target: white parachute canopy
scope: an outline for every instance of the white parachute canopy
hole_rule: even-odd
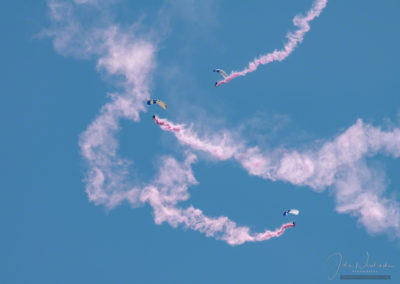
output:
[[[217,68],[212,71],[219,73],[224,79],[228,77],[227,73],[223,70],[221,69],[219,69]]]
[[[283,214],[283,216],[286,216],[288,214],[298,215],[299,214],[299,210],[295,209],[288,209],[290,210],[286,210]]]

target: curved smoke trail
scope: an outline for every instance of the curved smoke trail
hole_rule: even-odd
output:
[[[298,45],[298,44],[302,42],[305,35],[310,29],[309,23],[314,19],[319,16],[322,11],[326,6],[328,0],[316,0],[311,8],[304,17],[299,15],[295,16],[293,20],[293,24],[299,29],[293,33],[291,31],[286,35],[287,41],[282,50],[275,50],[271,53],[264,55],[259,58],[257,58],[248,64],[248,67],[241,71],[232,71],[227,77],[220,81],[216,83],[217,87],[232,80],[233,79],[240,76],[244,76],[248,73],[255,71],[259,65],[265,65],[270,63],[274,61],[281,61],[288,57]]]
[[[195,155],[188,153],[184,162],[179,162],[171,157],[164,158],[159,170],[159,174],[155,181],[140,190],[139,198],[140,202],[149,204],[153,209],[156,224],[160,224],[166,222],[174,228],[181,224],[188,228],[203,233],[208,237],[213,237],[226,242],[231,245],[239,245],[248,242],[255,242],[268,240],[272,238],[281,236],[287,228],[296,226],[293,222],[284,224],[279,228],[273,231],[266,230],[260,233],[251,233],[249,227],[243,226],[239,226],[228,218],[224,216],[213,218],[205,216],[201,210],[190,206],[185,209],[177,207],[178,203],[189,199],[188,187],[197,183],[194,177],[191,166],[197,159]]]

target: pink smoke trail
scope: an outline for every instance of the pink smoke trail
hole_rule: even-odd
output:
[[[295,222],[291,222],[293,223],[288,223],[283,225],[281,228],[274,231],[267,231],[264,233],[258,234],[258,235],[254,237],[254,241],[262,241],[267,240],[274,237],[278,237],[282,235],[285,231],[287,229],[291,227],[295,227]]]
[[[298,44],[302,42],[306,33],[310,30],[309,22],[319,16],[322,11],[326,6],[328,0],[316,0],[313,5],[311,9],[307,13],[307,15],[303,17],[299,15],[295,16],[293,20],[293,24],[299,28],[295,33],[289,32],[286,36],[288,42],[284,46],[282,50],[275,50],[271,53],[262,56],[250,62],[247,68],[241,71],[232,71],[225,79],[220,81],[216,83],[216,88],[222,84],[226,83],[239,76],[244,76],[248,73],[255,71],[259,65],[265,65],[270,63],[274,61],[282,61],[291,54]]]
[[[206,141],[203,139],[198,138],[196,134],[191,132],[184,124],[174,124],[165,119],[161,119],[154,115],[153,114],[153,119],[162,129],[167,131],[174,132],[178,139],[180,141],[185,144],[190,145],[192,148],[209,153],[214,157],[221,160],[225,160],[230,158],[238,150],[234,147],[231,147],[225,137],[222,141],[217,144],[216,145],[216,141]]]
[[[164,130],[176,132],[179,132],[181,128],[184,125],[179,125],[175,126],[169,123],[164,121],[164,120],[158,118],[154,115],[153,114],[153,118],[158,125]]]

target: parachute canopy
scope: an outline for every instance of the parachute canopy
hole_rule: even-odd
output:
[[[214,69],[213,72],[217,72],[218,73],[225,79],[227,76],[228,78],[228,76],[225,71],[224,71],[221,69]]]
[[[283,216],[285,216],[289,214],[297,215],[299,214],[299,210],[295,209],[288,209],[290,210],[285,210],[287,211],[283,212]]]
[[[157,99],[150,99],[152,100],[148,100],[147,103],[149,105],[157,104],[164,109],[168,108],[167,107],[166,103],[163,102]]]

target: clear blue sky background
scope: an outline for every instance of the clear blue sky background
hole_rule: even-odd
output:
[[[233,247],[194,231],[154,223],[151,209],[148,205],[134,209],[124,205],[110,211],[88,202],[83,181],[85,166],[79,153],[78,138],[108,100],[105,94],[115,89],[95,70],[95,60],[80,60],[59,55],[54,50],[50,39],[35,36],[49,25],[47,5],[44,1],[12,0],[0,4],[1,59],[0,80],[1,177],[0,182],[0,283],[328,283],[328,268],[325,261],[333,253],[340,252],[348,262],[364,262],[367,250],[376,263],[391,263],[395,268],[379,272],[392,275],[391,283],[400,283],[400,242],[383,235],[372,236],[350,216],[337,214],[332,196],[327,191],[321,194],[280,182],[271,182],[252,177],[231,161],[219,163],[201,161],[194,166],[194,173],[200,184],[191,189],[191,198],[181,206],[192,204],[211,216],[226,215],[239,224],[247,225],[256,231],[275,228],[287,220],[281,214],[283,209],[293,207],[301,209],[295,229],[288,230],[281,238]],[[239,69],[256,56],[283,47],[285,33],[291,29],[294,15],[309,10],[313,1],[230,1],[226,0],[184,5],[170,10],[170,28],[160,43],[152,92],[153,96],[167,101],[170,107],[162,116],[181,122],[199,122],[205,115],[219,127],[234,129],[255,116],[264,118],[267,123],[249,131],[249,142],[274,146],[302,147],[321,139],[331,139],[360,118],[375,125],[385,125],[389,121],[399,124],[399,71],[400,61],[399,18],[400,2],[396,0],[373,1],[369,0],[330,1],[320,17],[311,23],[311,30],[297,50],[283,62],[270,64],[245,77],[218,88],[213,87],[218,76],[211,70],[217,66],[226,70]],[[150,112],[143,114],[140,124],[123,121],[120,135],[120,155],[134,160],[133,172],[144,181],[154,175],[157,159],[162,154],[179,152],[176,139],[153,125]],[[123,25],[131,24],[145,14],[144,25],[152,25],[161,6],[160,1],[121,1],[114,6],[115,20]],[[376,156],[387,174],[388,192],[398,194],[400,161]],[[198,104],[196,114],[189,113],[184,107],[190,103]],[[166,76],[173,69],[180,70],[177,76]]]

